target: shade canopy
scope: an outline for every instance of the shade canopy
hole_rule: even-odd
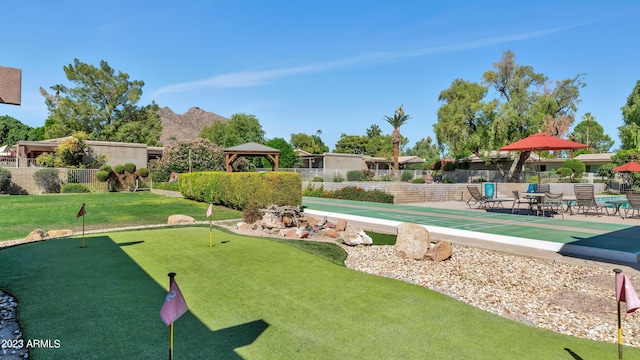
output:
[[[613,171],[622,172],[640,172],[640,165],[636,162],[632,161],[625,164],[619,166],[612,169]]]
[[[503,147],[498,150],[503,151],[538,151],[547,150],[551,151],[556,150],[565,150],[587,148],[587,145],[564,139],[546,134],[539,131],[538,133]]]

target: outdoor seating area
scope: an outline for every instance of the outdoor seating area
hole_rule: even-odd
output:
[[[472,185],[468,185],[467,188],[471,196],[471,198],[465,203],[471,208],[476,205],[478,209],[479,208],[497,208],[499,207],[504,209],[503,202],[513,201],[510,199],[504,198],[500,198],[488,197],[483,195],[479,187]]]

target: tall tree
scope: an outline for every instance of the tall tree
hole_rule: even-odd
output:
[[[582,118],[582,121],[575,126],[572,133],[570,134],[569,138],[574,141],[585,144],[592,148],[599,153],[607,153],[614,144],[614,141],[609,136],[604,133],[604,128],[596,121],[594,116],[590,113],[586,113]]]
[[[232,114],[229,120],[225,122],[219,121],[215,121],[210,125],[202,127],[199,137],[208,139],[223,148],[227,148],[249,142],[253,142],[261,144],[265,144],[265,133],[260,124],[258,119],[255,115],[240,113]]]
[[[292,146],[296,149],[300,149],[311,154],[321,154],[329,151],[329,149],[324,143],[320,137],[321,131],[317,131],[316,135],[310,135],[302,133],[292,134],[290,140]]]
[[[49,112],[45,134],[46,138],[52,138],[68,136],[75,131],[87,132],[89,139],[113,141],[124,141],[157,145],[162,131],[161,119],[157,113],[158,107],[155,103],[140,108],[136,105],[142,94],[143,81],[139,80],[129,81],[129,75],[120,71],[116,74],[106,61],[102,60],[99,68],[74,59],[74,63],[63,67],[67,79],[76,86],[70,87],[60,84],[50,87],[55,93],[51,94],[40,88]]]
[[[638,80],[630,95],[629,95],[625,104],[622,108],[623,125],[618,128],[621,145],[622,150],[640,150],[640,80]]]
[[[342,133],[340,138],[336,144],[335,151],[336,153],[353,154],[366,154],[366,146],[368,141],[367,137],[355,135],[349,135]]]
[[[438,111],[438,122],[434,127],[439,145],[443,148],[447,147],[454,156],[469,151],[486,161],[491,161],[488,157],[489,152],[533,134],[543,129],[557,135],[563,135],[574,120],[574,114],[579,98],[579,89],[584,86],[581,75],[566,80],[558,81],[553,89],[547,88],[549,83],[547,77],[534,71],[531,66],[517,65],[514,60],[515,56],[511,51],[505,51],[501,59],[493,65],[495,69],[483,73],[483,83],[493,89],[498,94],[498,98],[485,102],[484,98],[487,93],[476,84],[469,83],[462,85],[456,82],[441,94],[440,100],[446,102]],[[530,152],[524,150],[512,164],[509,180],[516,181]],[[506,172],[497,163],[493,163],[504,177]]]
[[[410,116],[405,114],[403,109],[403,105],[400,105],[396,111],[395,111],[393,116],[385,116],[384,119],[393,127],[393,131],[391,137],[392,142],[393,146],[393,150],[394,170],[398,177],[399,164],[398,166],[398,159],[401,145],[402,137],[399,130],[401,126],[405,124],[410,118]]]

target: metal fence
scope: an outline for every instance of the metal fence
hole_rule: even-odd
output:
[[[105,192],[108,190],[106,182],[99,182],[94,174],[99,170],[97,169],[68,169],[67,178],[67,184],[75,183],[85,185],[91,192]]]

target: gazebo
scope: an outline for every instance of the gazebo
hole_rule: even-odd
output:
[[[224,149],[226,172],[233,172],[232,163],[240,156],[261,156],[266,158],[271,162],[273,171],[278,171],[278,163],[280,150],[253,142],[247,143]]]

